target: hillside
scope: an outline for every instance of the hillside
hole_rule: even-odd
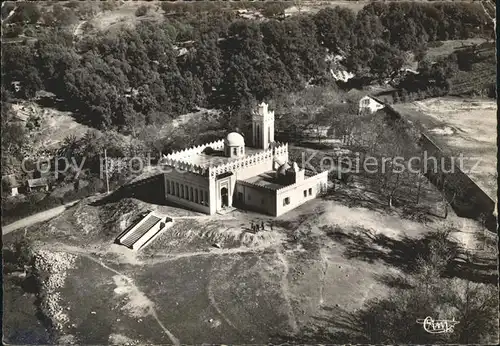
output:
[[[472,63],[468,71],[459,71],[450,79],[450,95],[471,95],[494,96],[494,90],[497,80],[496,75],[497,71],[496,64],[496,51],[494,43],[484,43],[473,49]]]
[[[27,233],[36,245],[38,269],[44,271],[52,284],[42,286],[39,316],[45,315],[51,322],[50,333],[52,342],[94,344],[125,342],[133,344],[152,343],[242,343],[250,340],[256,343],[276,343],[297,338],[327,342],[333,337],[347,341],[356,338],[337,316],[336,311],[348,316],[367,310],[373,299],[383,299],[392,291],[392,284],[404,276],[408,266],[414,265],[411,254],[425,247],[429,234],[451,224],[462,225],[453,232],[453,239],[464,246],[473,247],[479,245],[472,235],[480,230],[475,222],[451,216],[446,221],[434,217],[425,224],[401,218],[400,211],[373,210],[357,205],[347,206],[333,198],[316,199],[276,220],[254,213],[236,211],[228,215],[211,217],[190,212],[171,206],[159,206],[128,198],[115,202],[99,202],[97,198],[84,200],[47,223],[29,229]],[[174,225],[151,245],[138,253],[113,243],[115,237],[143,211],[153,209],[174,217]],[[17,341],[15,321],[30,306],[24,305],[3,322],[9,331],[7,341]],[[253,232],[248,228],[251,222],[264,222],[267,230]],[[9,289],[7,299],[14,299],[16,291]],[[336,327],[335,331],[325,332],[333,322]],[[491,275],[484,268],[481,275]]]

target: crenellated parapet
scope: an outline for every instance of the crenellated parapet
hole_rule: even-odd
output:
[[[189,158],[195,155],[201,154],[205,148],[210,147],[215,150],[222,150],[224,147],[224,140],[220,140],[183,150],[164,156],[161,160],[162,165],[172,167],[180,171],[189,172],[196,174],[204,175],[208,173],[209,177],[214,177],[220,174],[228,172],[234,172],[266,162],[271,162],[277,159],[288,158],[288,143],[277,143],[273,148],[267,149],[257,153],[239,158],[223,163],[209,166],[193,164],[189,162]]]
[[[213,142],[204,144],[197,146],[178,151],[176,151],[166,156],[166,158],[169,158],[178,160],[184,158],[189,157],[193,155],[202,153],[207,147],[210,147],[215,150],[223,150],[224,148],[224,140],[219,140]]]
[[[175,159],[167,157],[162,159],[162,164],[168,166],[173,167],[179,171],[182,172],[188,172],[202,175],[206,174],[207,170],[207,168],[200,165],[192,164],[181,159]]]
[[[228,172],[233,172],[266,162],[271,162],[277,157],[288,156],[288,144],[280,144],[273,148],[269,149],[232,161],[222,164],[209,167],[209,176],[213,178],[218,175]]]

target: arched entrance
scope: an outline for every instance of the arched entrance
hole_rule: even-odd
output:
[[[228,189],[226,187],[222,187],[220,191],[221,193],[221,208],[224,208],[228,206]]]

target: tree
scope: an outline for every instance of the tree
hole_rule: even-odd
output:
[[[417,140],[417,133],[405,121],[400,119],[394,120],[387,117],[381,119],[381,114],[375,113],[371,118],[372,130],[372,134],[368,144],[369,149],[368,153],[378,161],[374,178],[381,192],[387,199],[387,206],[392,207],[396,193],[401,187],[406,179],[409,179],[408,160],[412,157],[418,155]]]
[[[65,8],[59,4],[55,4],[53,7],[52,15],[56,23],[57,23],[64,26],[67,25],[75,24],[78,20],[73,10],[69,8]]]
[[[146,15],[149,9],[149,7],[145,5],[142,5],[138,7],[135,13],[136,16],[139,17]]]
[[[33,24],[37,23],[41,16],[40,10],[37,3],[32,2],[24,2],[16,4],[17,9],[9,21],[14,22],[24,22],[28,23]]]
[[[318,42],[322,45],[328,48],[331,53],[338,54],[342,54],[349,49],[352,33],[355,22],[355,16],[352,10],[336,6],[338,7],[322,9],[314,15],[314,20],[317,28]]]
[[[12,159],[21,159],[21,155],[22,149],[26,142],[26,134],[22,125],[14,119],[15,115],[12,106],[9,93],[2,85],[1,92],[2,105],[1,114],[2,135],[1,139],[2,167],[2,171],[7,170],[9,166],[13,163]]]
[[[207,96],[211,95],[215,91],[216,91],[223,78],[222,65],[222,54],[217,43],[217,36],[213,35],[203,35],[199,41],[195,42],[194,49],[189,54],[184,68],[189,71],[201,82],[204,92]]]

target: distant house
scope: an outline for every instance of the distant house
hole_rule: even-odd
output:
[[[41,191],[48,191],[49,189],[48,182],[46,178],[38,178],[34,179],[28,179],[27,184],[27,190],[28,192]]]
[[[359,109],[358,113],[363,114],[367,113],[372,114],[379,110],[383,109],[386,105],[381,101],[371,96],[368,95],[360,99],[359,104]]]
[[[5,188],[10,190],[9,192],[10,196],[16,196],[20,193],[18,191],[19,185],[16,178],[12,173],[11,175],[3,176],[2,179],[2,188]]]

